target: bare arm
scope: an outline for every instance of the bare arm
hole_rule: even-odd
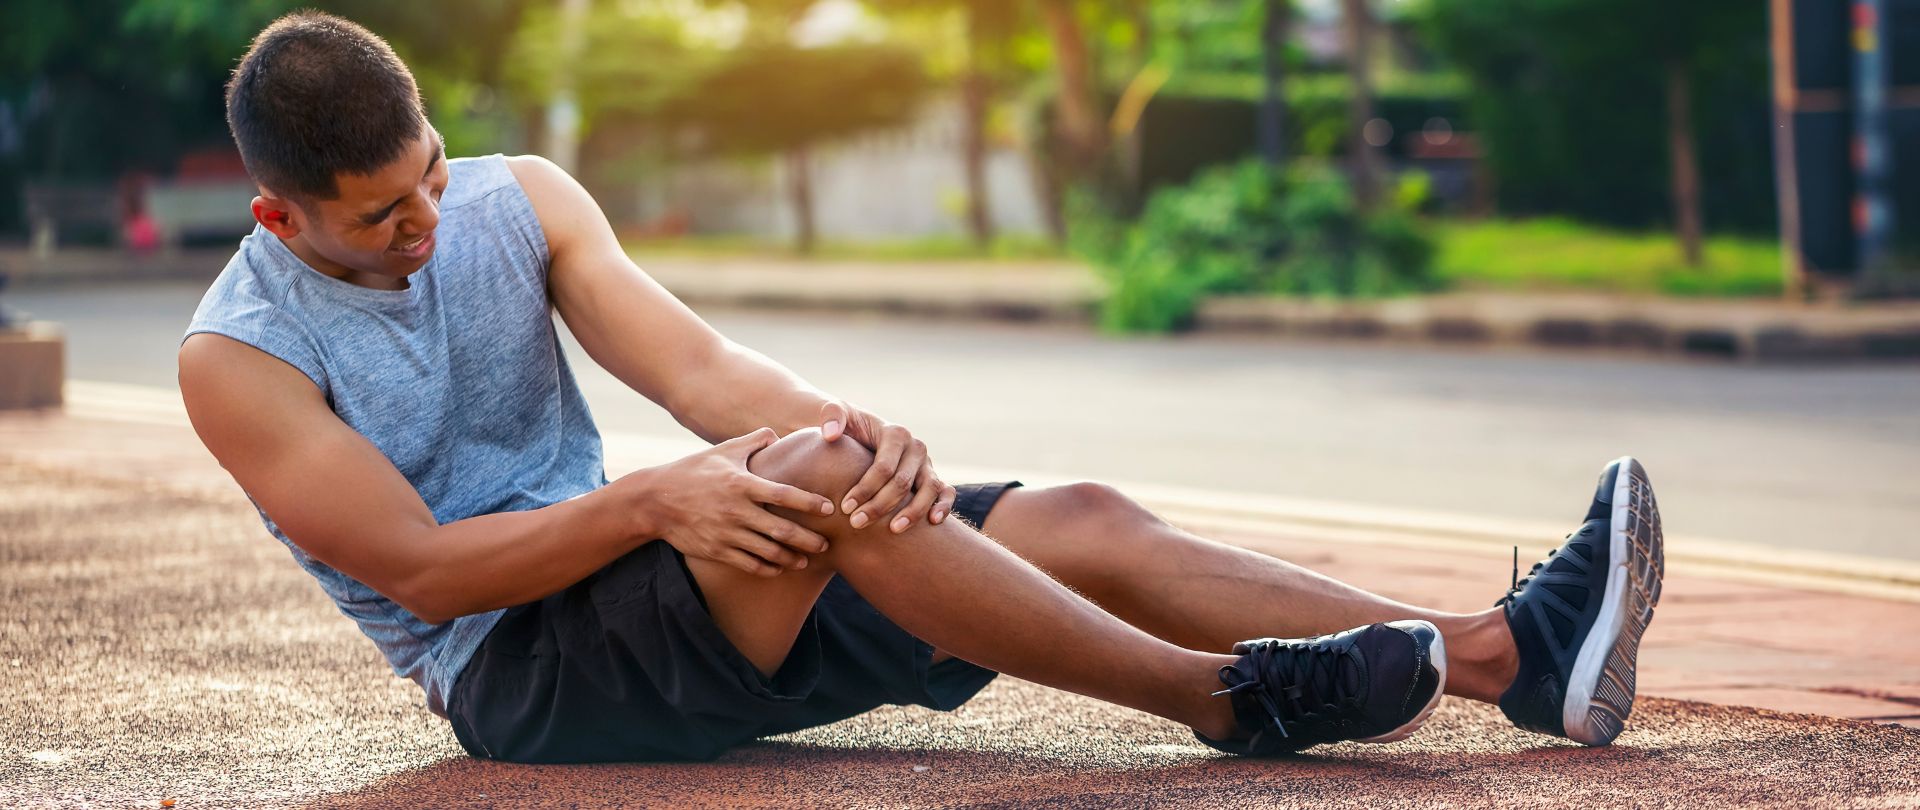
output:
[[[822,392],[770,358],[725,338],[634,264],[621,247],[603,211],[579,183],[543,157],[512,158],[509,165],[530,200],[547,236],[550,255],[549,286],[560,314],[592,358],[632,388],[668,410],[678,422],[709,442],[768,426],[782,435],[805,427],[820,426],[830,442],[845,434],[874,451],[874,464],[849,493],[832,493],[857,529],[891,514],[890,530],[898,534],[919,518],[938,524],[950,513],[957,492],[935,473],[925,444],[904,428]]]
[[[789,567],[800,558],[760,534],[813,551],[825,541],[759,508],[746,526],[737,513],[747,501],[816,510],[825,505],[821,498],[746,474],[747,455],[772,440],[770,432],[753,440],[743,438],[672,463],[636,472],[598,490],[542,509],[480,516],[441,525],[405,478],[378,449],[333,414],[317,388],[298,370],[252,347],[216,334],[189,337],[180,350],[180,386],[194,427],[212,453],[296,545],[318,559],[376,590],[423,620],[436,624],[460,616],[537,600],[562,589],[652,538],[665,538],[686,553],[706,552],[766,576],[780,569],[749,557],[742,544],[763,559]]]
[[[547,237],[551,261],[548,284],[558,311],[591,357],[627,385],[666,409],[676,420],[710,444],[765,426],[783,434],[821,424],[822,410],[832,399],[787,369],[758,352],[727,339],[635,265],[624,252],[599,205],[571,176],[541,157],[510,158],[511,168],[531,201]]]

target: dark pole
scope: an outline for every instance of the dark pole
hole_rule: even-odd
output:
[[[1265,13],[1262,31],[1264,66],[1264,92],[1258,120],[1258,138],[1262,156],[1269,165],[1278,167],[1284,160],[1284,125],[1285,107],[1283,95],[1284,65],[1283,61],[1289,11],[1289,0],[1265,0]]]
[[[1886,119],[1888,75],[1883,46],[1886,32],[1883,0],[1857,0],[1853,3],[1854,83],[1854,150],[1857,195],[1853,214],[1858,250],[1858,280],[1862,286],[1871,288],[1884,268],[1894,213],[1888,193],[1892,171]]]

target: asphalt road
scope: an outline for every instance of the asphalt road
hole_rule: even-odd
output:
[[[821,387],[915,428],[942,463],[1518,519],[1573,523],[1584,509],[1593,476],[1607,459],[1630,453],[1644,460],[1659,485],[1669,533],[1763,544],[1920,560],[1920,385],[1920,369],[1905,367],[1771,368],[1591,355],[1435,350],[1218,338],[1111,339],[1073,328],[927,321],[866,316],[718,311],[705,314],[721,331],[784,362]],[[71,378],[171,387],[174,349],[203,284],[154,283],[35,289],[7,294],[14,306],[68,326]],[[575,347],[575,367],[602,428],[656,436],[685,435],[667,415],[591,364]]]
[[[742,747],[711,763],[527,766],[468,759],[412,683],[394,677],[367,642],[260,527],[251,509],[229,490],[211,496],[0,460],[0,594],[13,609],[0,618],[0,805],[9,808],[154,807],[171,798],[176,808],[607,807],[1437,807],[1904,807],[1920,804],[1920,730],[1643,697],[1626,732],[1610,748],[1587,749],[1515,729],[1492,707],[1449,698],[1419,733],[1394,745],[1328,745],[1301,757],[1257,761],[1224,757],[1201,747],[1177,724],[1005,677],[952,715],[899,707]]]

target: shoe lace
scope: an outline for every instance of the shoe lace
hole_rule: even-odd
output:
[[[1221,669],[1220,678],[1230,686],[1212,695],[1250,695],[1269,716],[1283,737],[1291,736],[1286,729],[1287,722],[1298,723],[1322,713],[1332,713],[1359,703],[1360,696],[1347,691],[1348,679],[1342,677],[1349,665],[1350,656],[1312,640],[1267,641],[1253,646],[1242,659]]]
[[[1546,557],[1532,566],[1527,576],[1523,578],[1518,575],[1518,545],[1513,547],[1513,578],[1511,586],[1504,596],[1495,602],[1494,606],[1503,606],[1512,602],[1517,596],[1558,554],[1559,548],[1549,551]],[[1569,533],[1563,540],[1570,540],[1573,535]]]

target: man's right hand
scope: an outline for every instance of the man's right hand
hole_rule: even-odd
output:
[[[621,484],[633,483],[648,491],[644,504],[653,533],[687,556],[724,563],[765,578],[806,567],[808,554],[827,550],[826,538],[768,510],[763,504],[826,516],[834,513],[831,501],[825,497],[754,475],[747,467],[749,456],[779,438],[772,428],[762,428],[671,463],[639,471],[622,479]]]

